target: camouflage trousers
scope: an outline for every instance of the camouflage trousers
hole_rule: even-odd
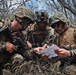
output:
[[[76,75],[76,65],[74,64],[67,66],[66,68],[61,71],[66,75]]]

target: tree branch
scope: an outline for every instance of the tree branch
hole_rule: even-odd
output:
[[[66,3],[65,0],[58,0],[59,3],[63,5],[63,7],[69,10],[75,15],[76,15],[76,10]]]

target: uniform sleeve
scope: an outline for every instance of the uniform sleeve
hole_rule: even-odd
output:
[[[46,44],[50,45],[53,44],[54,40],[54,36],[51,31],[52,30],[48,30],[48,34],[42,44],[42,45]]]

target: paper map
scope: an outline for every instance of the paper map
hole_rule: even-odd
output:
[[[50,47],[45,49],[38,52],[36,53],[41,54],[45,54],[43,55],[48,56],[48,58],[51,58],[59,56],[53,51],[60,49],[57,45],[53,45],[51,46]]]

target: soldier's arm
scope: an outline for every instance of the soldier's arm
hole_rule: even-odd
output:
[[[76,57],[76,49],[71,50],[69,51],[65,49],[60,49],[55,51],[58,55],[60,58],[71,57],[73,58]]]
[[[11,53],[16,50],[17,50],[17,46],[16,46],[9,42],[1,42],[0,45],[0,53],[5,52],[6,51]]]
[[[54,41],[55,37],[52,33],[50,28],[48,31],[48,34],[42,44],[42,45],[46,44],[50,45],[54,43]]]

